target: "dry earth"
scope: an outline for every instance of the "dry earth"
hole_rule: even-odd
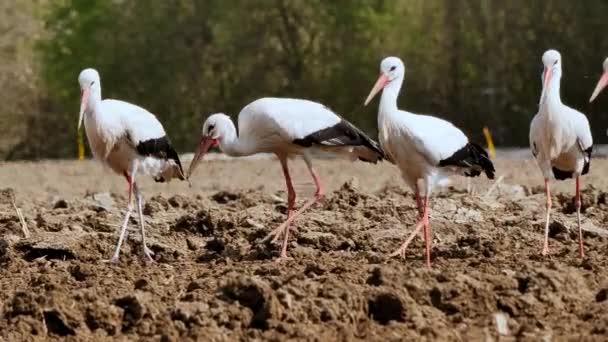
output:
[[[190,188],[187,183],[154,184],[151,180],[141,180],[147,200],[144,211],[156,262],[148,264],[141,259],[136,219],[131,220],[129,236],[118,265],[102,262],[111,256],[126,199],[126,182],[93,162],[41,162],[0,164],[0,187],[12,189],[32,236],[25,240],[7,190],[0,195],[0,341],[70,340],[75,341],[131,340],[154,341],[200,340],[344,340],[396,341],[405,339],[486,341],[497,340],[608,340],[608,328],[607,221],[608,161],[593,160],[591,177],[585,177],[583,203],[586,259],[578,259],[572,199],[573,182],[556,184],[549,257],[540,257],[544,204],[540,175],[532,161],[497,161],[498,176],[505,177],[490,195],[485,196],[492,183],[480,178],[472,181],[474,195],[467,195],[463,179],[456,179],[452,188],[439,191],[432,200],[433,269],[424,268],[422,240],[417,238],[404,260],[385,256],[397,248],[414,223],[416,210],[411,192],[404,187],[395,168],[387,164],[377,166],[334,161],[317,162],[317,167],[328,190],[325,199],[295,223],[297,229],[289,245],[290,261],[274,263],[278,247],[261,240],[284,219],[284,184],[278,162],[260,161],[213,161],[200,167]],[[314,190],[302,162],[291,163],[301,204]]]

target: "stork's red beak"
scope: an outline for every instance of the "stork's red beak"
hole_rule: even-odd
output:
[[[608,84],[608,71],[606,71],[602,76],[598,82],[596,87],[591,97],[589,102],[592,102],[599,94]]]
[[[552,70],[546,67],[544,68],[543,77],[543,83],[540,101],[541,104],[544,100],[545,94],[546,96],[547,87],[552,75]]]
[[[203,136],[200,141],[195,152],[195,154],[189,168],[186,178],[189,179],[200,161],[208,151],[211,148],[218,145],[219,143],[218,139],[206,136]]]
[[[90,92],[90,88],[84,87],[86,88],[81,88],[81,100],[79,117],[78,122],[78,129],[80,129],[84,117],[84,113],[87,107]]]
[[[365,106],[373,99],[376,94],[384,88],[389,81],[388,77],[383,73],[381,73],[377,81],[368,96],[364,103]]]

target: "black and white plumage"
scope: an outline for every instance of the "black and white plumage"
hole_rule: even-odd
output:
[[[173,178],[184,180],[184,173],[178,156],[171,144],[161,124],[153,114],[138,106],[122,101],[101,98],[101,84],[98,72],[93,69],[85,69],[80,74],[78,78],[81,90],[81,103],[78,129],[84,121],[85,130],[91,150],[95,158],[101,161],[115,172],[124,176],[129,184],[129,201],[127,211],[115,252],[110,261],[118,261],[121,245],[124,239],[128,222],[133,209],[132,196],[135,192],[138,209],[144,255],[152,261],[152,253],[146,245],[142,207],[142,198],[136,182],[136,176],[143,175],[149,175],[159,182],[169,181]]]
[[[495,169],[485,150],[478,145],[470,142],[464,133],[450,122],[432,116],[415,114],[397,109],[397,99],[404,79],[405,69],[403,62],[398,57],[387,57],[380,64],[380,76],[366,100],[366,106],[378,92],[382,91],[378,117],[379,141],[389,160],[393,161],[400,169],[404,180],[415,191],[419,212],[419,222],[411,235],[393,255],[403,256],[407,247],[419,230],[424,229],[426,244],[426,264],[430,267],[430,243],[427,205],[432,190],[435,186],[447,183],[447,177],[453,174],[459,174],[472,177],[477,176],[484,172],[490,179],[494,178]],[[421,203],[420,192],[424,192],[424,202]]]
[[[575,178],[576,182],[576,193],[575,202],[579,235],[579,253],[580,257],[584,256],[580,211],[581,206],[580,193],[580,176],[589,172],[593,142],[589,122],[585,115],[563,104],[560,97],[560,86],[562,71],[562,64],[561,55],[556,50],[548,50],[543,55],[542,60],[544,67],[542,78],[542,89],[538,114],[533,118],[530,128],[530,144],[532,152],[543,175],[545,181],[546,199],[546,210],[545,233],[542,255],[546,255],[548,251],[548,236],[551,205],[550,180],[554,178],[560,180]]]
[[[283,240],[279,260],[286,257],[289,228],[292,221],[305,210],[319,200],[323,194],[323,189],[318,176],[312,165],[312,158],[315,152],[322,152],[357,160],[375,163],[383,159],[385,155],[377,143],[353,125],[321,104],[307,100],[283,98],[263,98],[250,103],[241,110],[238,117],[239,130],[238,135],[235,125],[227,115],[220,113],[209,116],[203,124],[202,137],[196,151],[188,172],[189,178],[201,159],[212,146],[219,146],[224,153],[233,156],[244,156],[259,153],[274,153],[281,163],[288,191],[288,219],[269,235],[276,241],[282,236]],[[293,211],[296,196],[288,169],[288,159],[295,156],[302,156],[316,185],[315,197],[308,201],[297,211]]]
[[[469,142],[465,146],[458,150],[448,158],[444,159],[439,162],[439,167],[445,167],[454,166],[464,168],[464,175],[470,177],[475,177],[480,175],[482,171],[485,173],[488,178],[493,179],[495,170],[487,152],[479,145],[473,142]]]
[[[606,58],[603,64],[603,73],[596,86],[589,101],[589,102],[593,102],[595,99],[606,86],[608,86],[608,58]]]

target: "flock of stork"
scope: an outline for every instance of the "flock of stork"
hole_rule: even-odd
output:
[[[429,235],[428,201],[435,186],[445,184],[448,176],[455,174],[474,177],[484,173],[490,179],[494,178],[495,169],[485,150],[477,144],[470,142],[462,131],[449,122],[433,116],[415,114],[398,109],[397,100],[405,75],[405,66],[398,57],[387,57],[380,63],[380,76],[363,104],[368,105],[377,93],[382,92],[378,115],[379,144],[359,129],[323,105],[309,100],[282,98],[261,98],[245,106],[238,116],[238,131],[229,116],[219,113],[209,116],[203,124],[202,135],[187,174],[183,170],[178,155],[171,145],[162,126],[155,116],[141,107],[126,102],[108,99],[102,100],[100,76],[95,69],[85,69],[80,73],[81,103],[78,127],[84,122],[87,137],[94,156],[126,179],[129,186],[128,205],[114,254],[109,261],[118,262],[120,250],[133,209],[133,194],[137,203],[143,255],[152,262],[154,253],[146,246],[142,199],[136,180],[141,175],[150,175],[158,182],[188,179],[210,148],[217,146],[227,155],[244,156],[259,153],[274,153],[281,164],[286,181],[288,205],[287,220],[268,235],[273,242],[282,241],[278,260],[286,259],[290,226],[294,219],[319,200],[325,194],[320,179],[312,164],[313,151],[322,151],[351,159],[374,163],[385,159],[399,168],[405,181],[414,191],[418,208],[418,222],[408,238],[391,256],[404,256],[409,243],[423,229],[426,251],[426,265],[431,266],[431,239]],[[592,138],[587,118],[581,113],[563,104],[560,99],[561,56],[556,50],[549,50],[541,57],[544,67],[538,115],[533,118],[530,129],[530,146],[544,177],[546,192],[546,219],[543,255],[548,254],[548,230],[551,206],[550,179],[576,179],[576,204],[579,234],[579,254],[583,257],[583,243],[580,222],[580,177],[589,171],[592,146]],[[296,211],[294,207],[296,196],[288,168],[288,159],[300,155],[305,162],[316,186],[315,196]],[[603,65],[604,72],[591,97],[592,102],[608,83],[608,58]]]

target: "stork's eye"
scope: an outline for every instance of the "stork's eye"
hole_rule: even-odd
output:
[[[215,127],[215,125],[214,124],[210,124],[208,127],[208,132],[210,133]]]
[[[90,86],[93,86],[95,82],[96,81],[92,81],[90,84]]]
[[[392,66],[390,69],[390,71],[394,71],[396,68],[396,66]]]
[[[558,64],[558,60],[557,59],[554,63],[554,65],[557,65]]]

